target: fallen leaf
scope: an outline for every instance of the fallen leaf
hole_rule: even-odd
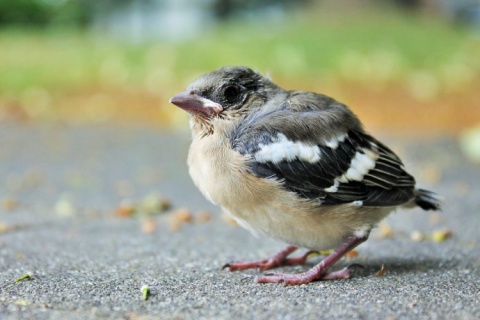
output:
[[[181,208],[172,212],[172,218],[175,220],[182,222],[192,222],[193,220],[193,216],[189,210],[185,208]]]
[[[440,230],[433,232],[431,238],[432,236],[432,240],[436,242],[442,242],[453,236],[453,232],[449,230]]]
[[[132,201],[128,199],[124,199],[120,204],[115,211],[115,214],[119,217],[125,218],[126,217],[130,217],[134,214],[136,210],[134,205]]]
[[[27,280],[31,280],[33,277],[32,273],[30,272],[28,272],[26,273],[20,277],[16,279],[15,279],[14,283],[15,283]]]
[[[353,249],[354,250],[349,251],[345,256],[346,258],[351,259],[352,259],[358,256],[359,255],[358,251]]]
[[[142,296],[143,300],[147,300],[150,294],[150,289],[148,285],[143,285],[141,288]]]
[[[385,270],[384,266],[382,263],[381,269],[378,271],[377,271],[375,275],[378,277],[380,277],[384,276],[386,271]]]

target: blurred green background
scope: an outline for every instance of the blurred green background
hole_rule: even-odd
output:
[[[170,0],[0,0],[0,121],[41,121],[67,123],[90,123],[121,122],[160,126],[186,126],[187,114],[168,104],[168,99],[201,74],[224,65],[246,65],[270,76],[281,86],[288,89],[305,89],[325,93],[349,105],[363,120],[368,130],[435,133],[456,133],[480,123],[480,5],[478,1],[420,0],[375,1],[371,0],[310,1]]]

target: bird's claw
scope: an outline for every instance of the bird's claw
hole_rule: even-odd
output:
[[[225,270],[225,269],[230,267],[230,265],[231,264],[228,263],[224,264],[221,268],[221,270]]]

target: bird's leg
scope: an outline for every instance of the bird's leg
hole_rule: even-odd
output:
[[[307,260],[309,255],[313,253],[313,251],[309,251],[304,255],[300,257],[296,258],[287,258],[290,254],[297,250],[297,246],[289,246],[278,252],[269,258],[256,261],[240,261],[229,263],[223,266],[222,270],[223,269],[227,268],[231,271],[249,269],[256,268],[260,270],[267,270],[281,266],[287,265],[304,264]]]
[[[349,278],[350,274],[348,267],[342,270],[329,273],[327,273],[327,270],[347,253],[368,239],[368,235],[364,236],[350,236],[345,242],[318,264],[306,272],[298,274],[278,274],[258,276],[255,280],[258,283],[282,283],[288,285],[301,284],[305,284],[313,281],[322,279],[327,280],[344,279]]]

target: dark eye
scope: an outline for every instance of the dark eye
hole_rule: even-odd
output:
[[[224,91],[224,95],[226,99],[226,100],[231,101],[235,99],[238,95],[240,90],[239,89],[237,86],[227,86]]]

